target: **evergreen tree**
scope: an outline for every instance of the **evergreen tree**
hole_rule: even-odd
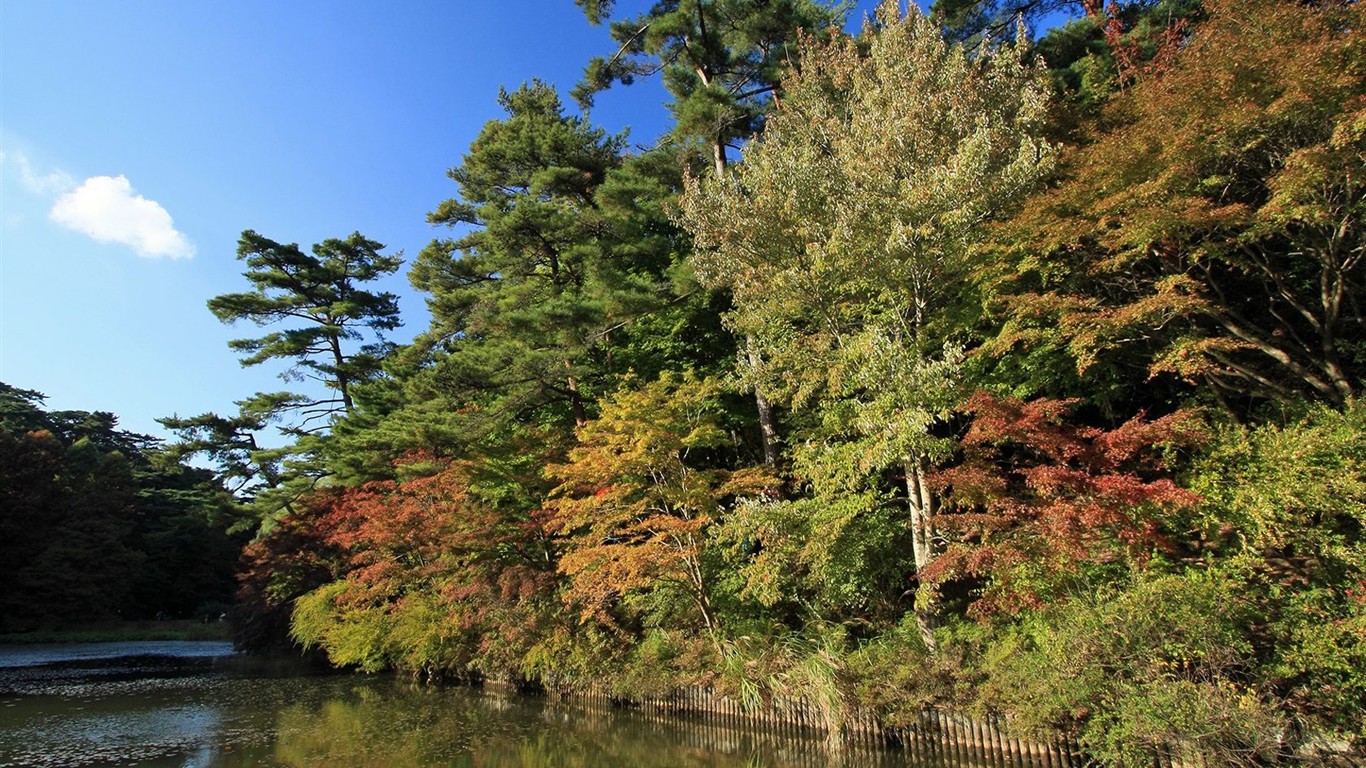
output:
[[[1016,22],[1032,23],[1050,15],[1061,14],[1074,15],[1080,13],[1088,17],[1099,17],[1105,10],[1105,0],[935,0],[929,10],[931,18],[944,29],[946,36],[952,40],[973,40],[985,35],[1000,37],[1010,35]]]
[[[400,326],[396,295],[387,292],[375,293],[362,286],[399,269],[401,257],[381,255],[383,245],[355,233],[345,240],[329,239],[313,246],[311,256],[304,254],[296,244],[280,244],[249,230],[242,233],[237,255],[249,268],[244,274],[255,290],[221,295],[209,300],[209,309],[225,324],[247,319],[261,325],[302,322],[257,338],[231,340],[229,347],[246,354],[241,364],[250,366],[277,359],[293,362],[291,374],[314,379],[335,393],[335,399],[291,401],[287,407],[301,412],[308,421],[354,408],[350,386],[375,374],[386,348],[381,338],[366,340],[366,330],[377,335]],[[346,348],[353,341],[367,341],[357,349]]]
[[[313,246],[312,255],[304,254],[296,244],[281,244],[249,230],[239,240],[238,257],[248,265],[245,276],[255,290],[219,295],[208,302],[209,309],[225,324],[247,319],[259,325],[286,325],[261,337],[232,340],[228,346],[247,355],[240,361],[247,367],[278,359],[293,363],[282,378],[314,380],[332,393],[329,398],[289,392],[260,393],[237,403],[240,412],[234,416],[206,413],[186,418],[175,415],[159,421],[180,438],[170,449],[180,458],[204,454],[216,464],[220,481],[232,492],[251,503],[262,520],[288,511],[329,472],[321,460],[326,435],[338,418],[355,413],[354,387],[379,375],[383,358],[391,349],[381,334],[401,325],[396,294],[369,290],[366,284],[398,270],[402,258],[381,254],[384,245],[355,233],[344,240],[331,238]],[[258,442],[261,432],[274,424],[291,443],[268,447]]]
[[[232,417],[209,412],[190,417],[171,416],[157,420],[179,438],[165,449],[178,462],[198,455],[212,463],[217,483],[255,512],[256,518],[263,519],[280,512],[292,512],[295,500],[309,491],[328,470],[317,460],[322,447],[322,438],[306,429],[279,423],[288,406],[310,402],[303,397],[289,393],[259,393],[252,398],[236,402],[240,412]],[[291,440],[273,446],[265,444],[264,432],[273,426]]]
[[[629,85],[638,77],[660,74],[673,99],[669,106],[675,117],[675,136],[704,141],[718,175],[725,170],[728,149],[756,134],[777,94],[784,70],[793,64],[797,38],[802,31],[815,36],[840,27],[842,11],[810,0],[663,0],[636,17],[610,21],[611,36],[621,46],[613,56],[594,58],[574,94],[582,106],[591,106],[594,94],[619,83]],[[615,0],[575,0],[593,25],[609,21]]]
[[[611,21],[611,35],[621,48],[610,58],[597,57],[589,64],[575,94],[581,106],[590,107],[594,95],[618,82],[628,86],[638,77],[660,74],[673,99],[669,106],[675,117],[674,136],[683,141],[701,141],[710,155],[713,169],[718,177],[726,172],[729,150],[758,133],[770,106],[778,101],[781,75],[795,63],[796,43],[802,32],[819,37],[839,28],[843,18],[842,10],[807,0],[663,0],[635,18]],[[772,405],[761,388],[754,392],[765,460],[771,467],[777,462],[779,436]],[[592,24],[608,22],[615,4],[614,0],[576,0]],[[745,338],[745,355],[751,366],[759,362],[752,340]]]
[[[460,197],[443,202],[429,217],[433,223],[473,228],[458,238],[436,240],[420,254],[410,275],[415,286],[431,294],[432,329],[417,342],[435,352],[435,366],[423,375],[432,387],[458,406],[477,404],[480,412],[498,419],[541,412],[564,414],[571,425],[585,424],[591,397],[585,382],[609,366],[612,332],[633,318],[664,305],[671,298],[667,275],[677,253],[677,237],[641,221],[639,201],[622,197],[650,191],[638,163],[622,165],[623,136],[610,136],[577,117],[567,117],[552,87],[536,81],[499,97],[508,117],[487,124],[451,177],[459,185]],[[659,223],[661,214],[646,214]]]
[[[0,627],[11,631],[41,625],[70,625],[118,618],[187,617],[214,607],[214,616],[223,610],[233,591],[232,570],[240,543],[224,532],[230,524],[229,499],[206,471],[181,468],[160,451],[152,438],[117,429],[117,418],[109,412],[46,411],[41,393],[0,383]]]

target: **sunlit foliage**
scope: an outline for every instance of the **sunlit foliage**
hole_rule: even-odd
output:
[[[550,499],[551,523],[563,536],[564,550],[559,567],[570,579],[566,599],[587,617],[606,618],[621,599],[645,591],[678,589],[693,602],[700,625],[713,633],[719,624],[711,599],[715,577],[702,556],[709,530],[723,512],[723,502],[738,495],[760,493],[770,482],[764,473],[753,470],[734,472],[707,466],[731,440],[721,427],[716,400],[721,386],[714,380],[668,375],[637,390],[623,389],[603,404],[601,415],[578,430],[579,445],[570,452],[568,462],[548,469],[559,484]]]
[[[539,80],[498,95],[505,115],[488,123],[449,175],[459,188],[430,218],[453,229],[422,252],[409,277],[427,296],[433,325],[346,386],[345,415],[291,449],[262,450],[253,435],[294,402],[286,393],[245,399],[240,416],[172,419],[187,452],[204,452],[245,505],[260,487],[277,487],[278,516],[245,551],[236,620],[243,645],[313,647],[338,665],[465,681],[493,677],[556,691],[592,687],[628,699],[700,684],[759,708],[778,696],[805,698],[835,732],[861,706],[893,725],[913,724],[927,705],[1003,716],[1017,734],[1071,733],[1104,764],[1146,766],[1161,751],[1216,765],[1296,764],[1332,747],[1359,761],[1366,738],[1366,431],[1361,404],[1366,342],[1361,306],[1366,61],[1360,3],[1161,0],[1117,3],[941,0],[932,19],[887,1],[857,37],[836,31],[842,9],[808,2],[666,1],[622,19],[611,2],[579,1],[592,23],[609,22],[619,53],[591,64],[577,96],[661,72],[677,118],[670,141],[640,152],[571,111]],[[92,419],[37,418],[4,390],[0,502],[68,514],[87,523],[7,582],[38,593],[84,574],[43,564],[128,530],[127,437]],[[1078,17],[1033,39],[1012,17],[1063,9]],[[344,367],[325,356],[304,361],[337,388]],[[251,253],[308,259],[255,236]],[[83,605],[124,586],[89,578]],[[6,518],[6,541],[30,542],[33,531]],[[289,334],[237,345],[264,354]],[[85,490],[102,482],[109,492],[98,506]],[[59,515],[32,530],[68,531]]]
[[[1000,356],[1012,349],[1038,355],[1062,348],[1080,371],[1094,372],[1100,380],[1175,377],[1202,385],[1237,409],[1252,400],[1286,400],[1306,396],[1341,405],[1357,395],[1362,374],[1362,231],[1364,162],[1360,87],[1366,67],[1362,36],[1363,10],[1357,3],[1294,4],[1259,0],[1249,3],[1210,2],[1210,20],[1199,27],[1165,71],[1141,81],[1111,103],[1089,142],[1068,155],[1064,180],[1004,228],[1001,253],[1014,270],[1002,287],[1005,322],[990,350]]]

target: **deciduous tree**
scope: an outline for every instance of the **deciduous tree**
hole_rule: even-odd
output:
[[[993,289],[1004,294],[1002,333],[989,348],[995,355],[1066,352],[1090,377],[1137,381],[1169,375],[1211,387],[1236,412],[1264,400],[1283,401],[1304,395],[1341,405],[1360,392],[1366,323],[1358,297],[1363,289],[1363,180],[1366,176],[1366,122],[1363,115],[1363,9],[1356,3],[1305,4],[1259,0],[1251,3],[1209,2],[1210,20],[1201,25],[1165,72],[1143,80],[1114,102],[1091,141],[1069,153],[1065,181],[1036,199],[1003,232],[996,263],[1015,265]]]
[[[1027,402],[977,391],[962,408],[973,420],[960,443],[962,454],[957,465],[936,471],[930,483],[945,496],[940,529],[955,538],[923,575],[936,582],[965,577],[981,579],[987,586],[970,610],[979,613],[1040,608],[1049,597],[1048,590],[1089,565],[1118,562],[1139,566],[1156,551],[1176,552],[1176,538],[1188,529],[1177,513],[1191,513],[1200,496],[1176,485],[1160,451],[1165,448],[1193,443],[1203,433],[1192,413],[1180,412],[1152,421],[1137,416],[1111,431],[1068,422],[1072,402],[1042,399]]]
[[[564,553],[559,566],[569,579],[567,598],[585,617],[609,620],[620,601],[629,595],[671,587],[679,590],[693,603],[699,623],[710,633],[717,632],[719,619],[711,604],[714,577],[702,560],[708,531],[722,512],[722,503],[731,496],[761,491],[768,482],[764,473],[752,470],[732,471],[708,464],[709,453],[727,444],[729,437],[721,428],[716,399],[721,387],[716,380],[666,374],[636,390],[624,388],[603,405],[601,416],[578,429],[579,445],[570,451],[567,463],[550,467],[550,476],[560,483],[549,502],[552,528],[564,537]]]
[[[401,463],[420,475],[399,481],[374,482],[326,498],[327,507],[317,520],[325,544],[343,556],[345,573],[300,598],[292,622],[292,635],[306,646],[322,647],[334,663],[371,670],[394,666],[432,678],[521,672],[521,656],[534,644],[553,599],[556,581],[550,538],[542,520],[531,515],[519,489],[508,495],[510,478],[499,477],[500,461],[475,464],[412,456]],[[532,465],[539,454],[530,450],[515,465]]]
[[[730,322],[759,345],[761,386],[786,395],[794,406],[815,406],[823,415],[823,440],[860,446],[835,461],[852,470],[876,474],[892,466],[903,467],[918,568],[926,568],[933,557],[935,499],[925,482],[928,469],[949,447],[932,429],[955,405],[969,243],[984,226],[1048,171],[1053,151],[1039,136],[1049,93],[1043,74],[1022,48],[987,51],[974,60],[960,47],[945,43],[935,25],[915,11],[904,19],[896,3],[884,3],[862,42],[847,38],[807,44],[799,70],[785,83],[785,101],[731,175],[693,183],[682,201],[683,220],[698,238],[697,270],[710,285],[729,287],[736,300]]]

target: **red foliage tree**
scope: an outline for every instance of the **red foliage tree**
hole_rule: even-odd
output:
[[[235,644],[238,649],[257,651],[290,647],[289,633],[291,611],[297,598],[337,577],[343,568],[342,553],[326,534],[324,520],[340,497],[339,492],[319,492],[300,500],[294,512],[280,520],[264,535],[247,545],[243,550],[238,569],[238,589],[231,617]]]
[[[487,495],[488,478],[479,478],[479,465],[453,461],[437,464],[439,471],[409,480],[375,482],[344,492],[323,518],[327,542],[345,554],[347,568],[344,588],[336,597],[338,608],[381,608],[397,612],[409,598],[435,599],[444,613],[443,624],[453,643],[463,648],[463,663],[499,655],[499,648],[525,648],[531,644],[539,614],[530,604],[552,600],[557,582],[549,536],[538,516],[524,514],[518,505],[502,505]],[[410,456],[402,464],[432,464],[430,457]]]
[[[1183,411],[1152,421],[1140,415],[1112,430],[1078,425],[1065,420],[1075,401],[1039,399],[1027,402],[978,391],[970,397],[963,408],[973,419],[961,443],[962,461],[931,478],[946,498],[940,520],[941,530],[959,535],[921,576],[937,584],[961,577],[985,579],[988,584],[969,611],[978,615],[1037,607],[1046,599],[1048,586],[1088,563],[1143,562],[1153,550],[1168,549],[1169,518],[1197,502],[1199,496],[1176,485],[1169,477],[1159,448],[1187,443],[1201,433],[1193,413]]]

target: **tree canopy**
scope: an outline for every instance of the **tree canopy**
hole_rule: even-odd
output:
[[[400,325],[396,295],[369,291],[364,285],[399,269],[401,257],[381,255],[383,245],[354,233],[345,240],[329,239],[313,246],[311,256],[304,254],[296,244],[280,244],[248,229],[239,240],[237,256],[249,267],[244,274],[254,291],[219,295],[209,301],[209,310],[225,324],[247,319],[261,326],[283,323],[293,325],[260,337],[231,341],[229,347],[245,354],[241,361],[245,367],[276,359],[292,362],[291,372],[314,380],[336,393],[332,400],[303,399],[289,406],[301,410],[308,421],[354,407],[350,387],[375,373],[385,348],[381,339],[367,339],[364,334],[393,330]],[[346,345],[356,341],[364,342],[358,349],[348,349]]]
[[[196,574],[173,600],[177,611],[210,591],[210,575],[176,553],[208,551],[224,505],[258,525],[242,557],[235,625],[245,648],[312,648],[340,667],[402,670],[430,680],[497,678],[553,691],[593,688],[627,700],[697,684],[754,706],[794,698],[817,704],[834,734],[854,715],[916,728],[926,707],[1000,713],[1016,735],[1069,734],[1100,764],[1145,765],[1170,752],[1213,765],[1300,765],[1333,748],[1356,760],[1366,743],[1366,433],[1361,218],[1366,161],[1361,3],[1276,0],[1116,2],[938,1],[928,16],[889,0],[857,35],[842,32],[843,6],[795,0],[658,1],[621,16],[613,2],[578,0],[589,23],[608,23],[618,50],[590,63],[575,97],[660,74],[675,114],[670,136],[647,150],[599,127],[539,79],[498,92],[501,112],[453,162],[454,193],[428,216],[443,231],[416,258],[407,276],[427,300],[432,322],[405,345],[384,342],[399,321],[393,296],[375,287],[399,262],[359,234],[302,251],[247,231],[240,245],[251,289],[212,300],[216,316],[262,323],[265,335],[231,343],[249,365],[282,360],[322,391],[247,395],[235,414],[166,419],[182,440],[164,452],[102,413],[43,411],[39,393],[0,385],[0,602],[30,622],[118,605],[147,611],[175,572]],[[190,454],[209,459],[211,472],[174,466]]]
[[[670,106],[675,122],[675,136],[703,141],[719,175],[726,165],[728,149],[757,132],[770,104],[776,101],[784,68],[793,64],[799,34],[821,35],[839,26],[844,15],[837,9],[808,0],[663,0],[633,18],[610,20],[609,29],[619,48],[611,57],[595,57],[573,93],[582,107],[592,106],[593,95],[618,83],[629,86],[637,78],[660,75],[673,99]],[[609,22],[616,4],[613,0],[575,0],[593,25]]]

